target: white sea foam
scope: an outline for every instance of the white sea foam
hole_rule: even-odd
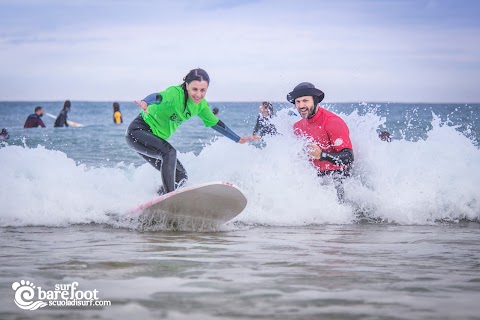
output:
[[[88,168],[83,165],[78,165],[63,153],[59,151],[48,150],[41,146],[34,148],[26,148],[18,146],[9,146],[0,149],[0,156],[2,163],[0,174],[4,187],[0,193],[0,226],[11,225],[17,226],[26,225],[38,225],[61,226],[74,223],[105,222],[109,219],[106,213],[121,212],[131,207],[151,199],[155,184],[155,170],[147,166],[135,167],[118,164],[116,168]]]
[[[247,209],[235,220],[247,224],[299,226],[309,224],[347,224],[356,221],[359,212],[377,220],[407,224],[428,224],[440,219],[455,220],[461,219],[478,220],[480,215],[480,151],[468,138],[434,118],[427,139],[417,141],[395,140],[390,143],[379,140],[376,130],[385,121],[374,114],[359,115],[355,112],[349,115],[342,115],[350,127],[355,156],[354,176],[345,182],[346,204],[338,204],[335,187],[317,176],[305,156],[303,143],[292,134],[291,126],[299,117],[287,116],[287,110],[281,110],[273,120],[281,134],[273,137],[265,137],[263,146],[235,144],[225,137],[218,138],[205,146],[199,155],[188,153],[178,155],[189,172],[189,185],[213,181],[229,181],[240,187],[246,194],[249,201]],[[7,146],[0,149],[2,188],[0,192],[0,226],[16,226],[35,225],[62,226],[79,223],[108,223],[118,226],[121,222],[112,222],[111,213],[127,216],[127,211],[155,197],[155,192],[160,184],[160,174],[147,164],[137,167],[120,163],[113,168],[92,168],[80,165],[60,151],[48,150],[41,146],[31,148],[16,146]]]

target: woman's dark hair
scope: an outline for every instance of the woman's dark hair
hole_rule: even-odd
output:
[[[272,103],[265,101],[263,103],[262,101],[262,106],[266,109],[268,110],[269,116],[270,118],[273,117],[273,107]]]
[[[120,111],[120,107],[118,102],[114,102],[113,105],[113,112],[115,112]]]
[[[71,104],[70,100],[66,100],[64,103],[63,109],[68,109],[66,108],[70,109],[71,108]]]
[[[185,97],[184,102],[184,110],[186,110],[186,107],[188,99],[188,95],[186,87],[186,84],[190,84],[193,81],[205,81],[209,84],[210,84],[210,80],[209,76],[206,71],[200,68],[196,68],[189,71],[189,73],[184,77],[184,81],[182,84],[182,89],[183,87]]]

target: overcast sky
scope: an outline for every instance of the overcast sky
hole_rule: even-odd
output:
[[[183,77],[191,68],[202,67],[210,74],[211,82],[207,97],[208,101],[285,101],[285,96],[299,82],[312,82],[326,93],[325,102],[354,102],[385,101],[408,102],[480,102],[480,1],[472,0],[271,0],[164,0],[0,0],[0,100],[127,100],[140,99],[150,93],[181,83]]]

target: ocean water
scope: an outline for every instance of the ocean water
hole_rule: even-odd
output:
[[[335,189],[329,181],[317,178],[305,155],[305,143],[292,135],[291,128],[298,117],[288,115],[292,105],[275,102],[276,115],[273,121],[281,135],[241,146],[207,128],[196,118],[184,123],[171,140],[188,172],[190,185],[212,181],[229,181],[241,188],[249,200],[246,210],[231,222],[214,230],[144,230],[134,217],[128,216],[128,210],[154,198],[161,181],[159,174],[125,144],[124,130],[139,112],[132,102],[120,102],[124,124],[113,125],[111,102],[73,102],[69,118],[85,126],[78,128],[53,128],[53,119],[45,117],[46,129],[23,129],[23,122],[38,104],[56,116],[64,102],[33,102],[0,102],[0,128],[8,128],[10,139],[0,144],[0,245],[0,277],[0,319],[49,319],[53,318],[96,319],[256,319],[479,319],[480,279],[480,149],[480,104],[329,103],[323,106],[342,116],[349,126],[356,159],[352,177],[344,183],[346,203],[338,204]],[[49,306],[26,311],[15,304],[20,290],[54,290],[55,285],[75,283],[85,292],[97,290],[100,300],[111,301],[111,306]],[[218,103],[210,104],[220,109],[220,118],[239,135],[251,135],[257,114],[258,103]],[[380,141],[378,131],[392,132],[392,142]],[[42,300],[27,294],[23,301]],[[16,281],[20,287],[17,291],[11,287]]]

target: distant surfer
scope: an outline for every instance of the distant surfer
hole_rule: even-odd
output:
[[[259,107],[259,112],[253,132],[253,135],[262,137],[266,135],[273,135],[278,134],[275,125],[270,122],[274,114],[273,104],[264,100]]]
[[[118,102],[114,102],[112,106],[113,108],[113,120],[114,124],[119,124],[123,123],[123,120],[122,115],[120,111],[120,106]]]
[[[54,127],[68,127],[69,125],[67,121],[68,119],[67,115],[71,108],[71,103],[69,100],[65,100],[63,108],[57,117],[54,124]]]
[[[34,109],[34,113],[29,115],[26,120],[24,124],[24,128],[34,128],[39,127],[39,126],[44,128],[46,127],[41,117],[43,117],[44,113],[44,108],[40,106],[38,106]]]
[[[7,140],[9,139],[9,134],[6,128],[2,128],[1,132],[0,133],[0,141]]]
[[[382,141],[391,142],[392,138],[391,140],[391,134],[387,131],[382,131],[379,133],[379,137]]]
[[[127,129],[126,136],[127,143],[149,163],[161,172],[163,186],[158,190],[159,194],[172,192],[183,184],[188,178],[185,168],[177,158],[177,151],[167,140],[183,122],[194,116],[199,116],[206,127],[211,127],[232,140],[242,144],[252,140],[256,140],[260,138],[251,136],[241,137],[236,134],[219,119],[213,113],[204,97],[209,87],[210,79],[205,70],[198,68],[192,70],[185,76],[181,85],[172,86],[159,93],[152,93],[140,101],[134,101],[142,110],[139,116],[134,119]]]
[[[294,130],[295,134],[311,140],[308,153],[314,166],[317,168],[319,176],[331,176],[335,182],[338,197],[340,201],[343,201],[344,190],[341,184],[343,178],[349,176],[350,172],[350,168],[354,160],[352,145],[349,135],[349,130],[345,122],[337,115],[319,106],[324,97],[324,93],[309,82],[302,82],[295,87],[287,96],[287,100],[295,105],[302,119],[294,124]]]

